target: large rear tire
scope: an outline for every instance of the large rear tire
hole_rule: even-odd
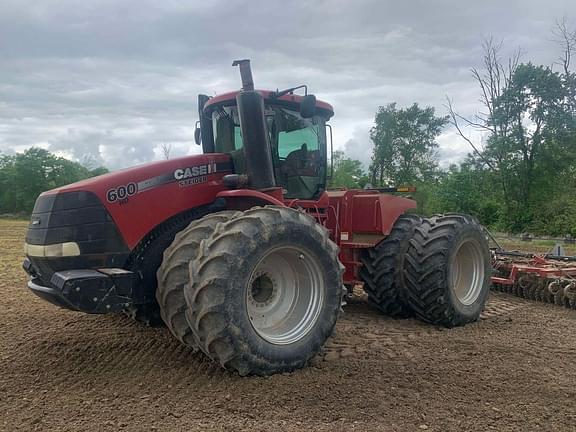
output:
[[[201,241],[209,237],[218,224],[229,220],[242,213],[235,211],[224,211],[208,215],[194,221],[183,230],[178,233],[169,247],[164,251],[162,263],[157,273],[158,284],[156,292],[156,298],[160,308],[160,314],[165,324],[176,338],[186,345],[196,349],[195,343],[185,316],[186,304],[184,296],[184,287],[190,282],[189,265],[197,256]]]
[[[406,318],[413,314],[405,299],[405,287],[403,267],[405,255],[416,226],[421,224],[421,217],[406,213],[398,218],[388,236],[376,246],[365,251],[362,256],[363,265],[359,274],[364,283],[364,290],[368,296],[368,302],[386,315],[397,318]]]
[[[188,307],[186,315],[196,342],[203,352],[226,368],[238,371],[240,375],[267,375],[295,370],[304,366],[321,348],[334,329],[344,292],[342,280],[343,268],[338,259],[338,248],[329,238],[328,231],[307,214],[289,208],[269,206],[250,210],[228,222],[219,224],[209,239],[202,243],[197,258],[191,266],[191,283],[184,289]]]
[[[477,320],[485,305],[489,294],[491,271],[489,246],[482,228],[474,218],[466,215],[449,214],[423,219],[422,224],[416,227],[407,251],[404,268],[405,274],[407,301],[417,317],[426,322],[451,327],[463,325]]]

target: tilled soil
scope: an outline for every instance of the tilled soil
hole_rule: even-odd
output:
[[[220,369],[201,355],[179,345],[165,328],[145,328],[119,315],[93,316],[61,310],[40,300],[25,288],[26,277],[20,268],[24,223],[0,221],[0,430],[125,431],[180,431],[199,430],[302,431],[361,431],[576,430],[576,311],[545,304],[533,303],[500,293],[493,294],[480,322],[452,330],[436,328],[413,320],[393,320],[377,314],[359,297],[347,306],[324,353],[316,358],[309,368],[289,374],[243,378]]]

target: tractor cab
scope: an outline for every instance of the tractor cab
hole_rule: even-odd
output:
[[[264,169],[267,164],[266,157],[269,150],[275,186],[283,189],[285,199],[316,200],[325,191],[328,168],[327,121],[334,115],[333,108],[327,103],[318,100],[312,95],[294,95],[296,87],[279,92],[262,90],[253,91],[260,96],[263,103],[262,120],[254,116],[254,110],[246,110],[244,116],[245,130],[247,122],[250,126],[260,121],[266,136],[261,139],[255,152],[258,159],[263,159],[256,170]],[[196,135],[197,143],[202,145],[204,153],[225,153],[230,155],[236,174],[248,176],[250,169],[247,165],[245,142],[237,98],[243,91],[228,93],[211,98],[202,94],[198,97],[200,118]],[[258,172],[253,172],[251,176],[259,176]]]

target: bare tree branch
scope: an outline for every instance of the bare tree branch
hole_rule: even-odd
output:
[[[570,30],[568,27],[566,17],[564,17],[560,20],[557,20],[554,32],[555,39],[562,49],[562,53],[556,64],[560,64],[563,70],[563,78],[566,82],[568,88],[574,88],[574,82],[576,79],[576,74],[570,71],[572,58],[576,53],[576,29]],[[568,102],[572,107],[576,107],[576,95],[574,92],[570,92],[568,96]]]
[[[557,41],[561,46],[563,50],[562,54],[558,59],[558,61],[562,67],[564,72],[566,75],[570,74],[570,66],[572,57],[576,51],[576,30],[569,30],[566,21],[566,16],[561,19],[556,21],[556,27],[553,33]]]
[[[473,117],[481,122],[473,121],[471,120],[455,112],[454,111],[454,115],[459,119],[463,121],[466,125],[474,127],[481,130],[486,130],[492,132],[493,132],[493,129],[489,126],[487,126],[487,120],[482,118],[477,115]]]
[[[449,112],[450,119],[450,123],[455,127],[459,135],[466,141],[467,141],[472,148],[475,154],[487,164],[493,170],[497,171],[493,164],[487,159],[482,154],[471,140],[462,131],[458,122],[458,119],[463,119],[463,117],[456,113],[453,107],[451,99],[446,95],[447,104],[445,105]]]
[[[172,144],[163,142],[161,145],[161,149],[164,157],[167,161],[168,160],[170,159],[170,153],[172,149]]]

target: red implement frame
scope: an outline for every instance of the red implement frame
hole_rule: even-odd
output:
[[[533,274],[539,277],[548,279],[565,277],[572,278],[576,278],[576,264],[554,259],[550,259],[540,256],[535,256],[529,259],[525,258],[518,258],[518,262],[509,256],[503,257],[496,252],[493,266],[495,270],[508,272],[508,277],[492,276],[492,283],[503,285],[513,285],[517,282],[519,277],[526,274]]]

